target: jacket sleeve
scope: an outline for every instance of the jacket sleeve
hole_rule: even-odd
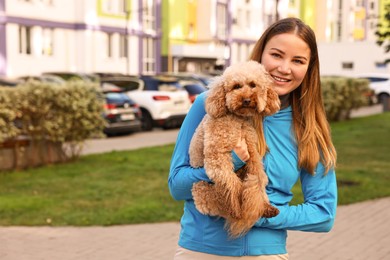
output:
[[[188,152],[191,139],[197,127],[206,113],[204,107],[205,93],[203,93],[197,97],[181,126],[176,142],[170,165],[170,171],[168,179],[168,187],[173,198],[177,200],[183,200],[192,199],[191,189],[193,184],[200,181],[210,181],[205,172],[204,168],[194,168],[190,166]]]
[[[189,159],[189,148],[192,137],[197,127],[200,123],[206,113],[204,106],[204,103],[207,92],[204,92],[196,98],[181,127],[177,138],[175,148],[171,160],[169,177],[168,178],[168,184],[170,192],[173,198],[177,200],[187,200],[192,199],[192,195],[191,190],[194,183],[201,181],[211,182],[206,173],[204,168],[194,168],[190,166]],[[246,164],[232,151],[232,159],[235,170],[237,170]]]
[[[334,168],[325,174],[325,170],[321,163],[319,164],[315,176],[311,175],[305,171],[301,171],[300,175],[302,190],[304,197],[304,202],[303,204],[291,206],[287,205],[280,206],[276,205],[280,212],[276,217],[267,219],[263,218],[258,221],[255,226],[258,226],[273,229],[278,229],[295,230],[317,232],[329,232],[333,226],[336,213],[337,201],[337,186]]]

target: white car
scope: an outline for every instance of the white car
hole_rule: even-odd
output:
[[[125,90],[128,96],[138,104],[142,112],[142,130],[149,131],[156,127],[161,127],[165,129],[171,128],[180,127],[191,106],[191,103],[187,92],[177,87],[177,82],[148,76],[142,77],[123,76],[121,77],[117,77],[101,78],[100,81],[103,88],[107,84],[119,87]]]
[[[370,88],[375,91],[375,93],[378,99],[378,102],[384,104],[389,102],[390,92],[390,74],[388,73],[371,73],[367,74],[359,75],[359,78],[364,78],[369,80],[370,82]]]

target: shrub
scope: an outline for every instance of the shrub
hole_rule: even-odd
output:
[[[59,86],[41,82],[33,81],[23,83],[12,89],[0,88],[0,100],[3,101],[0,108],[4,108],[0,114],[0,141],[9,140],[14,140],[17,144],[17,137],[26,136],[29,141],[29,147],[23,151],[14,152],[13,154],[22,154],[18,157],[26,157],[31,159],[25,161],[25,165],[19,165],[19,167],[33,166],[61,160],[68,160],[76,158],[80,155],[83,144],[85,140],[95,136],[101,135],[105,122],[102,116],[103,109],[102,98],[97,85],[80,81],[71,81],[63,86]],[[14,161],[13,166],[18,165]],[[18,149],[17,145],[14,149]]]
[[[321,83],[322,91],[324,102],[325,110],[330,121],[338,121],[350,118],[350,114],[352,109],[356,109],[369,104],[366,94],[370,91],[369,84],[368,80],[342,77],[321,77]]]
[[[9,88],[0,88],[0,144],[7,139],[16,137],[20,133],[19,129],[15,126],[14,121],[17,116],[17,111],[13,102],[14,98],[13,96],[14,92]]]

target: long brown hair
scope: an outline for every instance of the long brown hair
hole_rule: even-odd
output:
[[[298,166],[307,170],[309,173],[314,174],[318,162],[321,161],[325,167],[327,171],[336,165],[336,151],[331,138],[330,129],[324,109],[320,83],[319,58],[315,35],[310,27],[297,18],[286,18],[272,24],[263,34],[256,44],[249,59],[260,62],[265,46],[270,39],[276,35],[287,33],[293,33],[303,40],[309,46],[311,55],[307,72],[300,86],[293,91],[290,95],[290,102],[293,112],[293,127],[298,146]]]

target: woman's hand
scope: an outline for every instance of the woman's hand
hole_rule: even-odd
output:
[[[234,149],[234,151],[239,158],[243,161],[245,162],[249,160],[250,156],[247,148],[247,144],[245,140],[246,139],[244,139],[240,137]]]

